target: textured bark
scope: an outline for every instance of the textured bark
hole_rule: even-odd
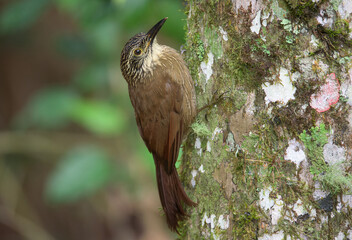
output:
[[[352,73],[351,52],[352,40],[349,25],[352,19],[352,5],[349,0],[319,1],[276,0],[266,1],[194,1],[190,0],[187,5],[188,29],[184,54],[196,86],[198,108],[224,93],[222,101],[200,113],[184,145],[181,169],[184,184],[189,195],[199,203],[197,207],[189,210],[190,218],[182,224],[180,239],[352,239],[352,149]]]

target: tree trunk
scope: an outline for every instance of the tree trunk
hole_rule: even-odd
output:
[[[198,207],[189,210],[190,218],[184,222],[180,230],[182,239],[352,239],[352,86],[352,69],[351,54],[352,38],[349,27],[352,17],[352,5],[350,0],[270,0],[194,1],[190,0],[187,5],[188,29],[184,54],[195,82],[199,108],[221,97],[219,102],[199,113],[187,139],[184,143],[183,160],[180,170],[186,190],[192,199],[198,201]]]

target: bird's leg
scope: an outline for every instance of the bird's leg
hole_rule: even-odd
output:
[[[198,114],[202,111],[215,105],[222,101],[225,97],[224,95],[230,91],[226,91],[222,93],[218,96],[216,98],[216,94],[218,90],[216,90],[212,97],[211,101],[206,104],[207,105],[200,107],[202,108],[197,109],[197,114]]]

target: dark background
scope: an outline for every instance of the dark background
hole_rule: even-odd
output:
[[[0,0],[0,240],[30,239],[35,240],[58,239],[66,240],[143,239],[163,240],[175,237],[167,228],[161,211],[154,173],[153,161],[139,136],[135,123],[133,110],[128,97],[127,85],[121,75],[119,64],[120,52],[126,41],[136,33],[146,31],[162,18],[169,17],[158,36],[158,42],[180,49],[185,35],[184,1],[170,0]]]

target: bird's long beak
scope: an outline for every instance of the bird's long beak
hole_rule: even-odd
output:
[[[165,18],[161,20],[150,29],[146,35],[147,35],[149,39],[148,40],[147,47],[149,47],[153,42],[153,41],[155,38],[157,34],[165,22],[168,18],[166,16]]]

